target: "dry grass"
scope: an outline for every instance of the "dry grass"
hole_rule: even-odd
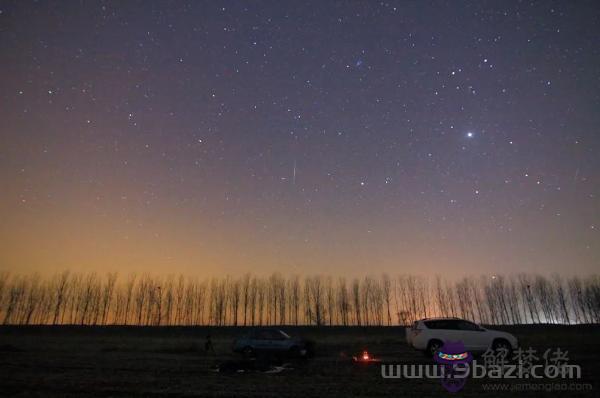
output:
[[[49,327],[0,327],[0,396],[91,397],[211,396],[220,397],[273,397],[386,396],[442,396],[447,394],[435,380],[383,380],[378,366],[354,367],[347,358],[353,353],[365,348],[389,361],[399,363],[427,363],[427,359],[405,345],[403,328],[284,327],[290,334],[315,340],[317,347],[317,357],[305,364],[298,364],[293,371],[273,375],[257,374],[221,375],[210,370],[215,364],[233,357],[230,349],[233,338],[242,333],[242,328],[199,328]],[[518,326],[505,328],[519,336],[522,346],[532,346],[539,350],[557,347],[569,351],[571,362],[582,366],[585,382],[592,383],[595,391],[599,389],[597,365],[600,351],[600,326]],[[473,379],[459,395],[475,397],[502,396],[502,393],[484,392],[480,384]],[[217,355],[207,355],[203,349],[205,336],[211,333]],[[577,396],[577,394],[555,392],[547,396]],[[540,396],[540,392],[529,395],[523,392],[519,396]],[[578,396],[595,396],[588,392]]]

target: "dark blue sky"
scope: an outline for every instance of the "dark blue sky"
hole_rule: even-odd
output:
[[[600,9],[597,2],[348,2],[91,2],[0,2],[0,101],[1,261],[8,269],[51,270],[67,268],[116,270],[183,271],[205,274],[245,272],[315,273],[416,272],[444,274],[490,272],[596,272],[600,258],[599,217]]]

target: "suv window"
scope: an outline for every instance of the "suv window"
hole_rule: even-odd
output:
[[[456,320],[447,320],[446,323],[447,323],[445,329],[452,330],[460,330],[459,324],[460,326],[460,321]]]
[[[425,321],[424,324],[428,327],[426,328],[433,329],[440,329],[441,327],[441,321]]]
[[[437,329],[450,330],[459,330],[459,321],[457,320],[436,320],[432,321],[426,321],[424,322],[426,326],[430,329],[434,329],[439,330]]]
[[[444,323],[443,321],[426,321],[425,324],[429,329],[443,329]]]
[[[458,326],[460,330],[471,331],[480,331],[481,329],[479,326],[474,323],[467,321],[459,321],[458,324]]]

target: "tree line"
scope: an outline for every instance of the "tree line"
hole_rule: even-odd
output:
[[[183,275],[160,276],[144,274],[119,277],[116,273],[100,274],[95,273],[81,274],[67,271],[46,277],[35,274],[24,275],[0,273],[0,320],[3,324],[24,325],[44,324],[49,325],[126,325],[149,326],[176,325],[252,326],[261,325],[313,325],[372,326],[407,325],[417,319],[436,316],[452,316],[470,319],[485,324],[561,323],[600,323],[600,277],[596,275],[564,278],[557,275],[548,276],[526,274],[467,277],[457,280],[411,275],[406,275],[351,278],[316,275],[285,277],[277,273],[264,277],[247,274],[240,277],[225,276],[201,279]]]

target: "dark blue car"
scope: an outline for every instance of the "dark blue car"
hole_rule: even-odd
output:
[[[235,352],[241,353],[248,357],[254,356],[258,354],[284,354],[293,357],[307,357],[310,353],[310,343],[304,340],[291,337],[280,329],[272,328],[258,328],[250,331],[250,332],[234,341],[233,348]]]

